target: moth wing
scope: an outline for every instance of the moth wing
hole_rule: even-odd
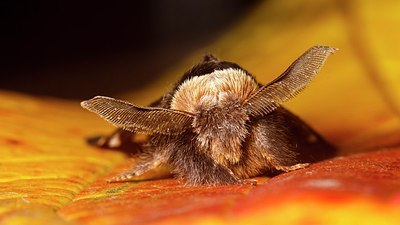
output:
[[[124,101],[102,96],[98,96],[81,103],[82,107],[97,114],[109,122],[118,127],[128,131],[151,134],[155,133],[169,135],[178,135],[190,128],[194,117],[188,113],[180,111],[162,108],[152,107],[140,107]]]
[[[246,101],[245,106],[251,116],[259,116],[267,114],[279,107],[281,103],[282,103],[293,97],[306,88],[320,70],[329,55],[334,52],[336,48],[325,46],[314,46],[308,50],[289,66],[287,70],[277,78],[268,84],[262,87]]]

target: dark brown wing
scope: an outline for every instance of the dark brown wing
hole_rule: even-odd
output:
[[[273,81],[266,85],[260,88],[258,92],[254,94],[246,101],[245,106],[247,109],[250,116],[259,116],[264,115],[276,109],[282,103],[295,96],[307,86],[320,70],[328,56],[336,50],[336,48],[325,46],[314,46],[307,51],[302,55],[293,63],[290,66],[285,72]]]
[[[186,130],[190,128],[193,120],[193,115],[185,112],[163,108],[147,107],[140,107],[127,102],[107,97],[98,96],[81,103],[82,107],[98,114],[98,115],[114,125],[125,130],[151,134],[155,133],[169,135],[177,135],[182,133]]]

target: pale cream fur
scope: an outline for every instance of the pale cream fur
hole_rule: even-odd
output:
[[[196,113],[196,109],[216,105],[228,95],[233,95],[242,104],[246,99],[257,91],[259,87],[254,79],[250,76],[246,74],[243,70],[239,69],[227,68],[229,69],[217,70],[212,73],[201,76],[196,76],[187,80],[179,86],[178,90],[175,93],[170,107],[173,109]]]

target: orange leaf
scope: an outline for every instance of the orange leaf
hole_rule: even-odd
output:
[[[0,164],[0,222],[7,224],[204,224],[400,224],[400,75],[400,51],[398,41],[400,37],[400,1],[377,2],[328,0],[317,1],[263,1],[249,14],[209,46],[194,53],[174,69],[166,72],[164,78],[143,90],[135,90],[124,96],[142,100],[133,102],[143,104],[161,95],[166,83],[170,83],[205,52],[213,52],[223,59],[237,62],[265,83],[284,71],[287,66],[308,47],[318,44],[331,45],[341,49],[334,56],[330,57],[317,79],[305,92],[286,105],[289,109],[303,118],[322,134],[342,149],[345,155],[361,151],[365,153],[340,157],[315,164],[306,169],[279,175],[272,178],[258,177],[259,186],[237,185],[213,187],[184,187],[175,179],[167,177],[164,169],[153,171],[132,182],[116,183],[106,183],[107,179],[129,167],[132,163],[123,153],[90,147],[84,140],[88,136],[112,131],[112,127],[96,117],[80,108],[78,102],[40,97],[34,97],[8,92],[0,92],[0,153],[2,160]]]

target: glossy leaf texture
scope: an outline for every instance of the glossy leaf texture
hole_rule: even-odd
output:
[[[138,104],[145,104],[155,99],[166,89],[165,84],[172,83],[205,52],[212,52],[221,58],[239,63],[265,84],[284,71],[290,63],[311,46],[320,44],[340,48],[328,60],[315,81],[303,93],[284,105],[305,120],[329,140],[341,149],[341,156],[312,165],[308,168],[271,177],[259,177],[257,186],[243,185],[186,187],[168,175],[163,168],[144,175],[131,182],[107,184],[106,180],[130,167],[134,162],[121,152],[94,148],[85,143],[85,137],[111,131],[113,127],[80,107],[78,102],[40,97],[34,97],[0,90],[0,224],[7,224],[252,224],[400,224],[400,63],[400,29],[400,1],[358,1],[324,0],[320,1],[263,1],[210,45],[193,53],[165,74],[163,78],[143,90],[134,90],[121,97]]]

